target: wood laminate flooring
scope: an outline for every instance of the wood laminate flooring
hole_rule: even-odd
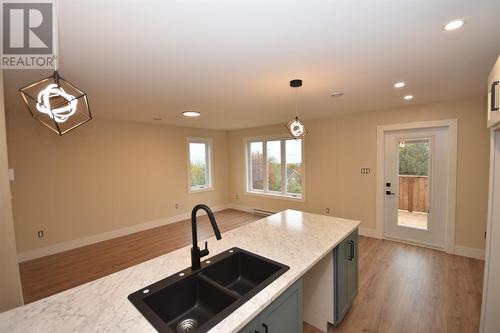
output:
[[[360,237],[360,276],[359,293],[356,297],[351,308],[340,326],[331,330],[330,333],[357,333],[361,332],[380,333],[431,333],[435,332],[474,333],[479,331],[482,286],[484,265],[482,261],[448,254],[435,250],[384,240]],[[99,278],[190,244],[191,240],[191,223],[186,220],[45,257],[21,263],[20,268],[25,302],[28,303]],[[227,210],[214,214],[222,232],[247,224],[261,218],[261,216],[234,210]],[[206,216],[199,218],[198,230],[199,240],[210,237],[213,233]],[[320,331],[305,323],[303,333],[319,333]]]
[[[339,327],[331,329],[329,333],[358,333],[362,332],[379,333],[441,333],[445,332],[462,333],[477,333],[479,329],[484,263],[478,260],[452,255],[439,251],[395,242],[364,237],[360,237],[360,269],[359,292],[345,318]],[[304,333],[318,333],[322,332],[307,324],[304,324]]]
[[[19,264],[24,300],[26,304],[99,278],[148,260],[191,244],[191,226],[190,219],[160,227],[120,237],[48,256],[24,262]],[[262,218],[262,216],[236,210],[228,209],[214,214],[221,232],[230,230]],[[206,215],[198,217],[198,238],[200,242],[213,235],[213,231]]]

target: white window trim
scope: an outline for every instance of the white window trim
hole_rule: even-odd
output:
[[[187,185],[188,193],[197,193],[209,191],[214,191],[213,178],[213,162],[212,164],[213,158],[212,154],[213,148],[213,138],[193,137],[188,137],[186,146],[187,148]],[[208,182],[207,186],[203,187],[191,187],[190,162],[190,143],[202,143],[206,144],[207,167],[208,171],[207,174]]]
[[[286,134],[281,134],[279,135],[273,135],[243,138],[245,161],[244,175],[245,183],[245,194],[253,196],[263,197],[277,199],[294,201],[305,202],[306,200],[306,174],[305,151],[305,138],[301,138],[302,148],[302,162],[304,175],[302,179],[302,193],[300,197],[284,194],[283,191],[280,193],[272,192],[268,192],[265,190],[256,190],[251,188],[251,182],[249,152],[249,146],[251,142],[266,141],[272,141],[281,140],[281,150],[282,172],[285,176],[286,172],[284,174],[282,169],[286,169],[286,163],[284,144],[285,146],[285,140],[294,139]],[[267,159],[266,162],[266,174],[264,178],[264,189],[267,189],[268,184],[267,169]],[[264,144],[263,147],[264,156],[267,157],[266,144]],[[282,189],[286,186],[286,182],[282,182]]]

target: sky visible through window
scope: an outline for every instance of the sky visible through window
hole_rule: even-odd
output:
[[[190,159],[191,163],[196,164],[204,164],[205,162],[205,155],[206,151],[204,143],[190,143]]]
[[[293,163],[300,164],[302,161],[302,157],[301,140],[287,140],[286,143],[286,155],[287,163]]]
[[[301,140],[286,140],[286,163],[301,163],[302,156],[301,147]],[[269,144],[268,142],[267,148],[268,152],[268,156],[276,157],[277,160],[280,161],[281,147],[279,144]]]

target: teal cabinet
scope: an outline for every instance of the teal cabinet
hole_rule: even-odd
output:
[[[302,280],[300,279],[289,288],[240,331],[242,333],[279,333],[283,332],[290,333],[302,333],[303,329],[302,310]]]
[[[359,281],[358,258],[358,231],[357,229],[347,237],[334,250],[334,274],[335,278],[334,285],[334,304],[334,325],[338,325],[342,320],[349,309],[354,299],[358,292]]]
[[[253,320],[242,329],[238,332],[241,333],[254,333],[259,332],[258,329],[258,322],[256,319],[258,319],[258,317],[255,319]]]

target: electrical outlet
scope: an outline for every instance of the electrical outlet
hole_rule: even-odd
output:
[[[14,181],[15,179],[15,173],[13,168],[9,168],[8,171],[9,179],[10,181]]]
[[[178,209],[179,207],[179,203],[175,203],[175,209]]]
[[[43,238],[44,236],[44,231],[42,230],[38,231],[37,234],[38,238]]]
[[[330,209],[328,208],[326,208],[325,212],[326,210],[326,214],[330,214]]]
[[[370,174],[371,170],[370,168],[361,168],[361,174]]]

